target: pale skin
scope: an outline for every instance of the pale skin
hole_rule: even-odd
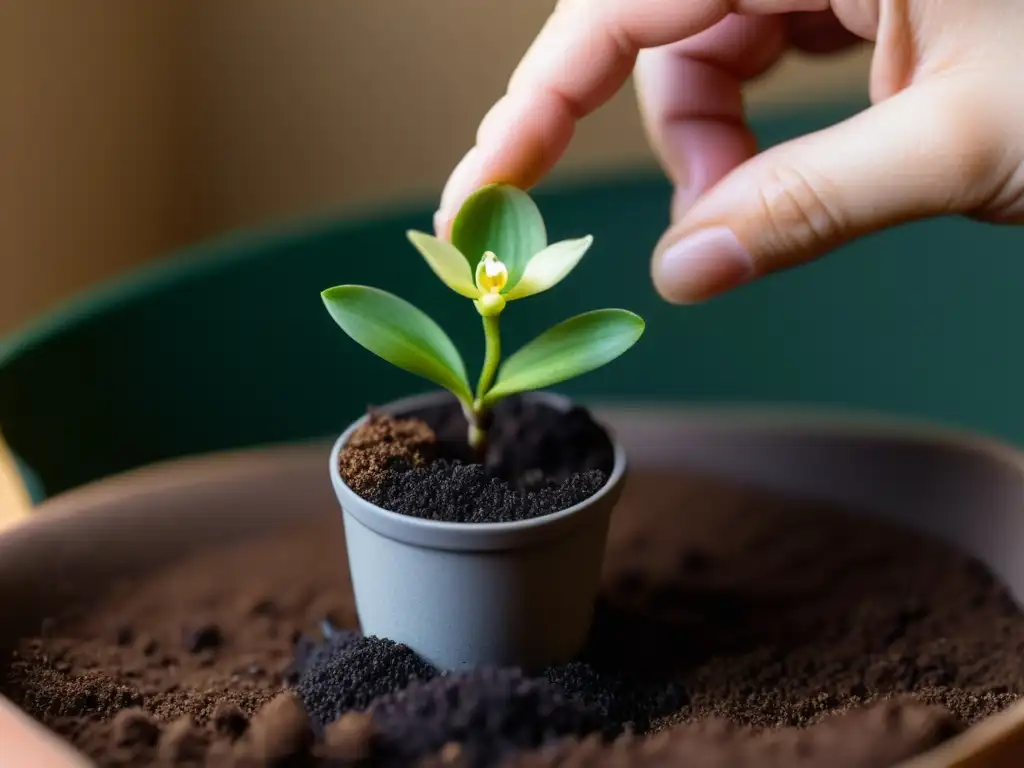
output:
[[[605,103],[635,74],[639,104],[650,143],[674,187],[672,222],[655,249],[652,261],[653,284],[666,300],[681,304],[703,301],[751,281],[812,260],[853,239],[908,221],[954,213],[998,224],[1024,224],[1024,4],[1018,0],[561,0],[510,79],[507,92],[482,119],[474,146],[451,174],[435,218],[436,233],[444,238],[463,198],[484,183],[507,182],[529,190],[553,168],[571,142],[576,123]],[[837,125],[758,153],[742,110],[743,83],[766,72],[788,48],[824,55],[863,41],[875,42],[870,78],[871,108]]]

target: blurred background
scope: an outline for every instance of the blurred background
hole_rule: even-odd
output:
[[[393,269],[397,259],[418,261],[402,234],[408,228],[427,229],[444,181],[554,5],[554,0],[384,0],[380,2],[245,0],[83,3],[76,0],[7,0],[0,9],[0,429],[12,451],[8,461],[36,500],[108,474],[185,454],[337,434],[365,408],[426,387],[347,341],[319,304],[318,291],[341,282],[366,282],[400,294],[436,317],[475,368],[480,345],[479,319],[427,273]],[[660,302],[647,277],[650,252],[667,221],[669,189],[645,145],[631,89],[584,122],[567,157],[536,194],[553,240],[592,232],[596,243],[572,279],[507,324],[508,350],[570,314],[602,306],[625,306],[646,318],[647,333],[625,361],[557,387],[565,393],[593,400],[704,405],[750,403],[852,409],[938,421],[1024,444],[1024,363],[1013,353],[1012,330],[1024,323],[1022,229],[990,227],[955,218],[916,223],[863,239],[808,267],[761,281],[705,305],[678,309]],[[822,61],[791,57],[747,91],[747,102],[763,147],[833,124],[865,107],[870,49]]]
[[[435,201],[448,172],[471,144],[478,121],[503,91],[507,78],[554,5],[553,0],[388,0],[384,2],[244,0],[82,3],[75,0],[7,0],[0,7],[0,335],[71,294],[150,259],[222,232],[310,214],[368,208],[404,200]],[[750,90],[751,109],[760,111],[864,93],[869,51],[823,62],[790,61]],[[559,172],[560,176],[651,164],[630,90],[585,122]]]

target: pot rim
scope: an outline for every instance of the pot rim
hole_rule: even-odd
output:
[[[616,502],[628,470],[625,448],[606,424],[596,421],[612,442],[614,460],[612,470],[604,485],[593,495],[573,506],[542,516],[525,520],[493,523],[458,523],[422,519],[387,510],[364,499],[346,484],[340,475],[339,462],[340,452],[354,431],[368,419],[369,415],[365,414],[350,425],[336,440],[330,453],[329,466],[331,481],[346,518],[350,518],[384,536],[416,546],[440,549],[481,551],[517,548],[564,533],[586,519],[588,510],[598,514]],[[443,390],[428,392],[395,400],[376,410],[391,414],[426,407],[450,398],[450,394]],[[550,392],[534,391],[522,394],[524,398],[545,403],[559,410],[567,410],[575,401],[565,396]]]

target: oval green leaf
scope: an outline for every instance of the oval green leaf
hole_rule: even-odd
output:
[[[566,320],[543,333],[508,358],[499,371],[496,383],[484,398],[485,403],[491,404],[497,400],[519,392],[540,389],[596,369],[617,358],[635,344],[644,331],[645,322],[634,313],[620,309],[603,309],[585,313]]]
[[[450,241],[467,259],[473,272],[486,251],[492,251],[507,268],[510,274],[506,290],[510,290],[519,281],[530,258],[547,246],[547,234],[542,215],[534,202],[527,193],[513,186],[504,184],[493,184],[481,188],[467,198],[453,222]]]
[[[323,301],[329,313],[346,334],[363,347],[399,368],[427,379],[447,389],[464,401],[472,401],[464,363],[450,338],[430,317],[410,303],[383,290],[359,285],[342,285],[322,291]]]

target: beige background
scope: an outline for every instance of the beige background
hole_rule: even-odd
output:
[[[0,12],[0,335],[76,290],[179,246],[225,230],[338,207],[363,206],[414,195],[437,196],[448,171],[470,144],[478,120],[503,90],[505,81],[554,4],[552,0],[362,0],[167,0],[142,3],[126,0],[6,0]],[[560,174],[650,162],[630,90],[584,123]],[[864,90],[868,60],[866,51],[827,63],[791,61],[749,91],[752,109]]]

